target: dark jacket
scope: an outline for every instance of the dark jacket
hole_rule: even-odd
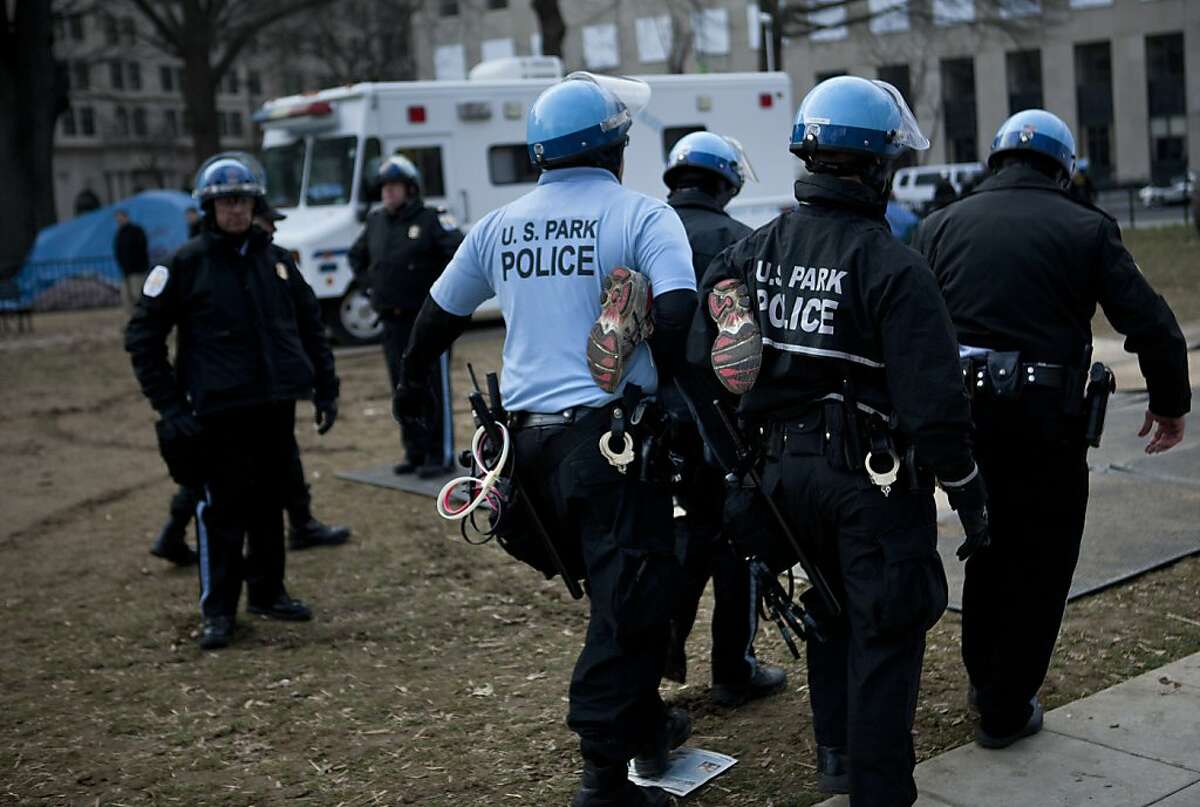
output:
[[[725,249],[752,232],[751,228],[728,215],[712,196],[700,190],[692,188],[684,188],[670,192],[666,201],[676,211],[684,226],[692,252],[697,284],[701,281],[710,262]]]
[[[118,228],[114,241],[114,250],[115,258],[124,275],[143,274],[147,273],[149,269],[149,262],[147,240],[145,232],[140,226],[132,222],[127,222]]]
[[[736,278],[747,284],[764,342],[762,367],[754,388],[741,398],[740,414],[753,421],[795,412],[842,393],[849,377],[858,401],[892,419],[897,431],[914,445],[920,462],[942,479],[961,479],[973,466],[969,448],[969,411],[950,319],[924,259],[892,236],[879,203],[865,186],[828,176],[815,175],[796,182],[797,209],[783,214],[719,255],[710,265],[701,284],[701,300],[721,279]],[[688,348],[688,362],[696,368],[707,364],[716,329],[703,305],[694,320]]]
[[[1115,329],[1126,336],[1126,349],[1137,354],[1149,389],[1151,411],[1163,416],[1180,416],[1190,409],[1187,350],[1183,335],[1167,303],[1153,290],[1122,243],[1118,224],[1102,210],[1072,200],[1056,183],[1031,167],[1011,166],[982,182],[972,194],[930,216],[922,225],[914,243],[932,267],[962,344],[1004,351],[1020,351],[1022,360],[1081,367],[1085,348],[1093,339],[1090,326],[1098,302]]]
[[[419,199],[409,201],[394,213],[390,213],[384,208],[377,209],[368,216],[365,227],[350,249],[348,259],[358,284],[368,290],[372,306],[383,315],[397,309],[413,311],[420,309],[430,288],[453,256],[464,236],[457,227],[450,226],[445,212],[425,205]]]
[[[250,230],[244,256],[231,239],[208,228],[179,249],[157,294],[144,293],[126,329],[125,344],[142,390],[158,412],[191,411],[200,416],[269,402],[308,399],[325,402],[336,400],[340,386],[315,295],[285,250],[271,244],[269,235],[255,227]],[[178,332],[178,350],[173,369],[167,358],[167,336],[174,327]],[[147,279],[147,292],[155,290],[164,278]],[[191,401],[180,400],[181,387]]]

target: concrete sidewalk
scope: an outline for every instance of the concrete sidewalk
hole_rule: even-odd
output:
[[[1200,807],[1200,652],[1047,713],[1043,732],[1000,751],[987,751],[969,743],[918,765],[915,776],[921,794],[916,807],[1157,807]],[[844,795],[823,802],[817,807],[845,807],[850,803]]]

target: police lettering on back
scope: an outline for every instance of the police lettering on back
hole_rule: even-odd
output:
[[[842,281],[847,276],[847,271],[822,267],[794,265],[790,270],[760,258],[755,265],[756,299],[759,310],[767,313],[769,323],[773,328],[831,335],[835,333],[834,318],[843,292]],[[772,293],[771,289],[781,289]]]
[[[520,278],[566,276],[594,276],[596,272],[596,241],[599,219],[549,219],[542,222],[528,221],[505,226],[501,231],[499,261],[503,282],[508,282],[512,273]]]

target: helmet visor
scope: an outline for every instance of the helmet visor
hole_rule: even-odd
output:
[[[921,131],[914,115],[899,90],[888,82],[875,79],[873,83],[887,91],[896,103],[901,115],[901,123],[890,141],[895,144],[919,151],[927,150],[930,146],[930,142]]]
[[[196,173],[193,180],[193,188],[199,188],[202,180],[210,166],[219,161],[232,159],[240,163],[253,175],[257,187],[246,186],[245,195],[264,195],[267,183],[265,170],[258,158],[249,152],[241,151],[225,151],[214,155],[205,160]]]
[[[737,160],[742,172],[743,178],[750,181],[758,182],[759,180],[747,154],[739,141],[733,137],[723,136],[723,139],[733,148],[737,155]]]
[[[651,95],[651,87],[644,81],[628,77],[620,76],[599,75],[586,71],[575,71],[566,76],[564,80],[588,80],[604,88],[614,95],[628,110],[630,117],[634,117],[648,105]]]

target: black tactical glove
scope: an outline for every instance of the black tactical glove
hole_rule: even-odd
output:
[[[337,418],[338,412],[337,401],[314,402],[315,413],[314,420],[319,435],[323,435],[329,431],[333,426]]]
[[[957,483],[940,482],[947,493],[951,507],[957,512],[965,533],[965,539],[955,552],[960,561],[964,561],[974,553],[990,545],[990,535],[986,505],[987,495],[983,480],[977,468],[973,468],[971,474],[961,482]]]
[[[160,452],[173,479],[181,485],[195,487],[203,485],[206,481],[206,464],[202,436],[203,428],[191,413],[180,408],[166,411],[155,426]]]

